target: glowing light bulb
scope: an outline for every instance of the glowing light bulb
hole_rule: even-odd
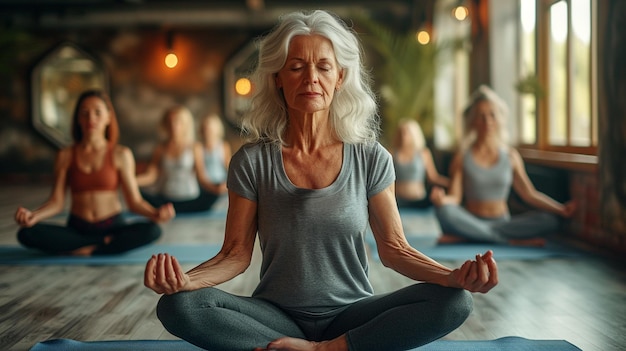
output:
[[[168,68],[172,68],[176,67],[178,63],[178,59],[176,55],[174,53],[170,53],[166,55],[165,60],[165,64]]]
[[[241,78],[236,81],[235,85],[235,89],[238,94],[244,96],[250,93],[252,89],[252,85],[249,79],[245,78]]]
[[[463,6],[457,6],[453,11],[453,17],[459,21],[463,21],[464,20],[468,17],[469,13],[469,11],[467,7]]]
[[[416,39],[420,44],[425,45],[429,43],[430,41],[430,34],[425,30],[421,30],[416,33]]]

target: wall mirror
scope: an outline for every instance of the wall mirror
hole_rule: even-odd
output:
[[[73,142],[71,134],[71,121],[76,101],[83,91],[96,88],[107,91],[107,77],[103,65],[97,60],[72,43],[61,43],[44,56],[35,66],[32,72],[32,122],[35,129],[47,139],[60,148],[69,145]]]
[[[225,115],[226,119],[233,124],[238,126],[243,112],[248,108],[254,87],[248,78],[255,68],[258,60],[258,50],[255,41],[251,41],[233,55],[226,63],[224,69],[224,79]]]

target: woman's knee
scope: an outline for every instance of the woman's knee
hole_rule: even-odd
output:
[[[159,300],[157,305],[156,312],[158,318],[167,330],[176,335],[176,330],[179,325],[181,327],[189,317],[193,306],[190,300],[184,292],[168,295],[163,295]]]
[[[161,320],[173,318],[178,318],[182,315],[183,316],[190,310],[193,308],[193,300],[192,302],[189,296],[189,293],[185,292],[180,292],[174,294],[168,295],[164,295],[159,299],[156,310],[158,318]]]
[[[457,219],[458,219],[457,213],[458,213],[459,206],[457,205],[446,204],[436,208],[435,213],[438,221],[442,229],[445,233],[449,231],[454,231],[453,229]]]
[[[162,229],[157,223],[149,222],[138,223],[134,224],[134,231],[138,233],[142,233],[141,238],[142,244],[147,244],[153,242],[157,240],[161,237],[162,233]]]
[[[218,290],[213,288],[205,288],[203,289],[177,293],[169,295],[163,295],[159,300],[156,310],[157,316],[162,323],[168,330],[174,334],[176,329],[181,328],[184,330],[189,323],[193,323],[198,312],[207,315],[207,309],[215,306],[215,303],[212,302],[214,294]]]
[[[17,235],[17,239],[20,244],[26,247],[36,247],[36,241],[34,238],[34,230],[31,228],[23,227],[18,230]]]
[[[445,302],[444,304],[447,309],[446,314],[449,319],[450,317],[450,323],[459,326],[469,317],[473,309],[473,299],[472,295],[469,291],[462,289],[456,289],[448,288],[448,294],[444,295]]]
[[[149,229],[148,234],[148,238],[149,242],[151,242],[155,241],[160,238],[162,234],[162,230],[160,226],[158,224],[152,223],[151,222],[151,226]]]

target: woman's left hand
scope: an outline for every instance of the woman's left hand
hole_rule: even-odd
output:
[[[189,276],[183,272],[182,268],[176,258],[168,254],[161,254],[151,256],[153,257],[147,262],[144,274],[144,285],[159,294],[164,294],[168,295],[181,291],[186,288],[190,281]]]
[[[170,220],[175,217],[175,211],[173,205],[170,203],[166,203],[168,204],[163,205],[156,209],[157,211],[156,217],[154,218],[155,222],[160,223],[168,222]]]
[[[455,287],[462,288],[471,292],[475,292],[486,293],[498,284],[498,271],[496,263],[491,250],[488,250],[484,255],[477,254],[475,260],[468,260],[459,268],[452,271],[449,276],[449,280],[450,286]]]

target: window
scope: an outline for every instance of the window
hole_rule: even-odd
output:
[[[522,144],[533,145],[540,149],[591,154],[596,152],[597,138],[596,77],[595,70],[596,61],[595,52],[595,2],[591,0],[520,0],[519,34],[520,58],[519,74],[521,78],[517,88],[520,90],[519,113],[520,140]]]

